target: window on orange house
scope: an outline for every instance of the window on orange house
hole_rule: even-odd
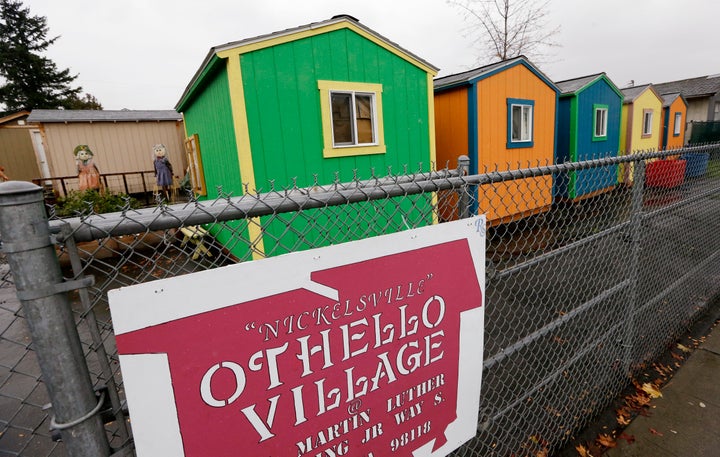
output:
[[[682,113],[681,112],[677,112],[674,113],[674,117],[673,136],[679,136],[681,132]]]
[[[507,148],[513,148],[532,147],[533,143],[533,120],[534,100],[507,99],[508,125],[508,137]]]

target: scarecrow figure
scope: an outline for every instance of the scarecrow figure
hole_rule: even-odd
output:
[[[76,159],[79,183],[79,190],[83,191],[89,189],[100,190],[100,174],[98,169],[93,162],[94,153],[90,149],[88,145],[78,145],[75,148],[73,153]]]
[[[167,150],[164,144],[157,144],[153,146],[154,166],[157,187],[162,190],[166,200],[170,202],[170,190],[173,183],[173,171],[172,166],[167,157]]]

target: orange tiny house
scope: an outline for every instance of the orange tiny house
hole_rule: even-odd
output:
[[[434,83],[435,98],[436,152],[438,167],[455,167],[458,155],[467,154],[470,158],[470,173],[475,174],[487,171],[514,169],[553,163],[556,135],[557,101],[560,90],[525,57],[521,56],[465,72],[436,79]],[[486,214],[490,224],[515,220],[544,211],[552,204],[552,176],[543,176],[478,187],[473,212]],[[512,196],[525,195],[526,199],[518,200]]]
[[[687,104],[683,96],[679,93],[665,94],[661,95],[663,102],[663,126],[659,145],[661,149],[673,149],[682,147],[684,144],[685,131],[687,116]]]

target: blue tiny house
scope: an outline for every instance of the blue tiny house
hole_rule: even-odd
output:
[[[555,83],[560,91],[558,107],[558,138],[555,159],[555,163],[572,162],[617,156],[620,142],[620,126],[622,105],[624,96],[614,83],[604,73],[600,73]],[[555,177],[554,190],[556,198],[567,199],[577,199],[590,197],[611,189],[617,184],[617,165],[613,166],[573,171]]]

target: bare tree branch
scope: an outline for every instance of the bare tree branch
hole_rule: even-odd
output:
[[[504,60],[524,55],[537,63],[544,61],[551,55],[551,49],[560,46],[553,38],[561,31],[559,26],[553,27],[549,25],[548,12],[550,0],[447,0],[448,4],[459,8],[468,24],[467,32],[478,49],[477,65],[491,61]]]

